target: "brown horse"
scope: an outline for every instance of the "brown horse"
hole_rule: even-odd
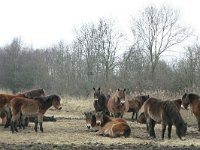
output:
[[[144,107],[142,106],[138,113],[139,114],[137,120],[138,123],[145,124],[146,122],[146,118],[144,112]],[[180,112],[182,102],[181,99],[175,99],[177,100],[172,100],[172,102],[174,102],[177,107],[177,108]]]
[[[141,96],[137,96],[129,100],[128,99],[129,104],[129,108],[128,112],[132,112],[132,119],[133,121],[137,119],[138,113],[144,102],[148,99],[149,99],[149,95],[145,95]],[[134,117],[135,114],[135,119]]]
[[[34,116],[38,117],[35,120],[35,131],[37,132],[38,121],[40,126],[40,131],[43,132],[42,121],[43,123],[43,117],[46,111],[52,106],[59,110],[63,108],[61,107],[60,102],[60,97],[56,95],[49,95],[51,96],[43,97],[39,97],[34,99],[30,99],[19,97],[12,99],[10,103],[11,107],[12,116],[11,127],[12,132],[14,132],[14,129],[17,133],[18,131],[16,125],[17,122],[20,118],[21,113],[22,115],[22,124],[24,127],[24,121],[26,116]]]
[[[177,107],[174,102],[170,101],[163,101],[159,99],[153,98],[149,98],[144,104],[144,113],[146,118],[147,124],[147,130],[151,138],[156,138],[156,137],[154,129],[156,122],[158,123],[161,122],[162,126],[162,138],[164,141],[164,136],[167,124],[168,126],[168,137],[170,140],[171,136],[171,132],[172,124],[174,124],[176,128],[176,132],[177,136],[181,139],[184,139],[187,129],[187,125],[182,118],[180,113]]]
[[[4,111],[6,115],[6,119],[5,128],[9,126],[10,124],[11,117],[10,106],[10,101],[14,98],[18,97],[31,98],[42,96],[46,95],[45,94],[43,89],[35,89],[37,90],[33,90],[26,92],[17,94],[17,95],[1,94],[0,95],[0,112],[3,111]]]
[[[109,112],[107,108],[107,104],[108,100],[110,97],[108,94],[107,98],[100,89],[100,88],[97,89],[93,88],[94,92],[94,98],[98,99],[96,100],[94,100],[93,105],[95,109],[96,112],[102,111],[106,113],[108,116],[109,114]]]
[[[107,106],[108,109],[111,114],[115,117],[121,117],[122,119],[124,112],[127,112],[129,108],[129,104],[127,100],[125,98],[125,93],[126,89],[118,89],[110,98],[108,101]]]
[[[115,138],[113,137],[118,137],[122,136],[129,137],[131,132],[131,130],[129,126],[126,121],[127,120],[125,120],[121,118],[116,118],[112,119],[108,116],[102,112],[97,112],[96,115],[96,124],[101,127],[100,128],[98,132],[98,134],[105,136],[111,137]]]
[[[86,121],[86,126],[88,129],[92,129],[93,127],[94,131],[98,131],[98,126],[96,124],[96,120],[95,111],[87,111],[89,112],[84,112],[85,117]]]
[[[189,104],[191,108],[191,109],[197,120],[198,124],[198,131],[200,131],[200,96],[196,94],[191,93],[189,94],[185,93],[182,97],[182,104],[185,109],[188,109]]]

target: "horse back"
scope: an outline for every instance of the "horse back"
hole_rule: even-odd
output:
[[[20,97],[15,97],[17,98],[12,99],[10,105],[11,105],[11,109],[13,113],[18,113],[20,110],[23,114],[26,113],[26,114],[29,113],[38,112],[39,108],[38,102],[31,99],[24,98]]]
[[[162,115],[164,111],[165,103],[165,102],[159,99],[154,98],[150,98],[145,102],[144,103],[144,112],[146,117],[149,118],[149,117],[153,119],[154,121],[159,122],[162,120]]]
[[[0,94],[0,108],[4,107],[6,105],[10,106],[9,105],[10,101],[14,98],[18,96],[6,94]]]
[[[125,119],[121,118],[112,118],[112,121],[115,122],[122,122],[127,123],[127,121]]]

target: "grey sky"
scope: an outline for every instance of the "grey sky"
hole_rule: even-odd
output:
[[[137,16],[138,12],[142,9],[149,4],[153,4],[157,5],[166,4],[178,9],[180,9],[181,15],[182,16],[181,20],[184,24],[192,27],[196,35],[200,35],[200,21],[199,17],[200,11],[199,7],[200,1],[196,0],[128,0],[0,0],[0,17],[1,21],[0,28],[0,47],[11,41],[13,37],[21,37],[22,41],[27,44],[31,45],[35,48],[40,48],[52,45],[60,40],[65,40],[63,41],[70,42],[73,38],[73,29],[76,27],[80,27],[83,23],[95,21],[101,17],[113,17],[116,21],[117,25],[127,34],[130,34],[130,24],[131,16]]]

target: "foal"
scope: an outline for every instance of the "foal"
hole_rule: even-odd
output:
[[[131,130],[129,126],[126,121],[127,120],[125,120],[121,118],[113,118],[115,119],[108,118],[110,117],[106,115],[102,112],[97,112],[96,115],[96,123],[99,127],[100,125],[100,131],[99,129],[98,134],[111,137],[115,138],[116,137],[122,136],[129,137],[131,132]]]
[[[34,99],[30,99],[18,97],[11,100],[11,107],[12,117],[11,126],[11,130],[13,133],[15,129],[16,132],[18,132],[16,124],[17,122],[20,118],[20,114],[23,116],[21,116],[23,128],[24,128],[24,123],[25,117],[29,116],[33,116],[37,117],[35,120],[35,131],[37,132],[38,121],[40,126],[40,131],[43,132],[43,128],[42,125],[43,121],[43,117],[46,111],[52,106],[54,106],[56,109],[61,110],[62,108],[60,104],[60,97],[56,95],[49,95],[51,96],[43,97],[39,97]]]
[[[147,126],[147,130],[151,138],[156,138],[155,132],[154,129],[156,122],[158,123],[161,122],[162,126],[162,138],[164,141],[164,136],[166,128],[167,124],[168,126],[168,137],[170,140],[171,136],[171,132],[172,124],[174,124],[176,128],[176,133],[179,138],[183,140],[186,134],[187,129],[187,125],[182,118],[180,113],[177,107],[174,102],[170,101],[163,101],[159,99],[151,98],[149,98],[144,104],[144,113],[146,118]]]

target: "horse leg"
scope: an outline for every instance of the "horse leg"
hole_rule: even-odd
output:
[[[137,120],[138,114],[138,112],[134,113],[137,114],[135,116],[135,120]]]
[[[146,121],[146,127],[148,135],[149,137],[150,135],[149,123],[150,121],[149,120],[151,119],[147,118]]]
[[[171,134],[172,124],[170,124],[172,123],[168,124],[168,139],[171,139]]]
[[[156,138],[154,129],[155,125],[155,121],[151,119],[149,119],[149,131],[150,137],[155,138]]]
[[[4,127],[4,128],[8,128],[9,124],[10,126],[11,120],[11,114],[10,110],[8,111],[6,111],[6,123]]]
[[[23,129],[25,129],[25,121],[26,117],[22,115],[21,118],[21,124]]]
[[[133,110],[132,115],[132,121],[135,121],[134,117],[135,113]]]
[[[197,119],[198,123],[198,131],[200,131],[200,118]]]
[[[156,124],[154,120],[151,119],[152,125],[152,134],[153,138],[156,138],[155,132],[154,127],[155,129],[155,124]]]
[[[39,114],[38,116],[38,120],[40,127],[40,131],[43,132],[43,125],[42,127],[43,119],[43,114]]]
[[[164,140],[164,135],[166,130],[166,126],[163,122],[162,125],[162,140]],[[169,128],[168,127],[168,129],[169,129]],[[169,132],[168,133],[169,135]]]
[[[35,119],[35,126],[34,129],[36,133],[37,131],[38,123],[38,119]]]

